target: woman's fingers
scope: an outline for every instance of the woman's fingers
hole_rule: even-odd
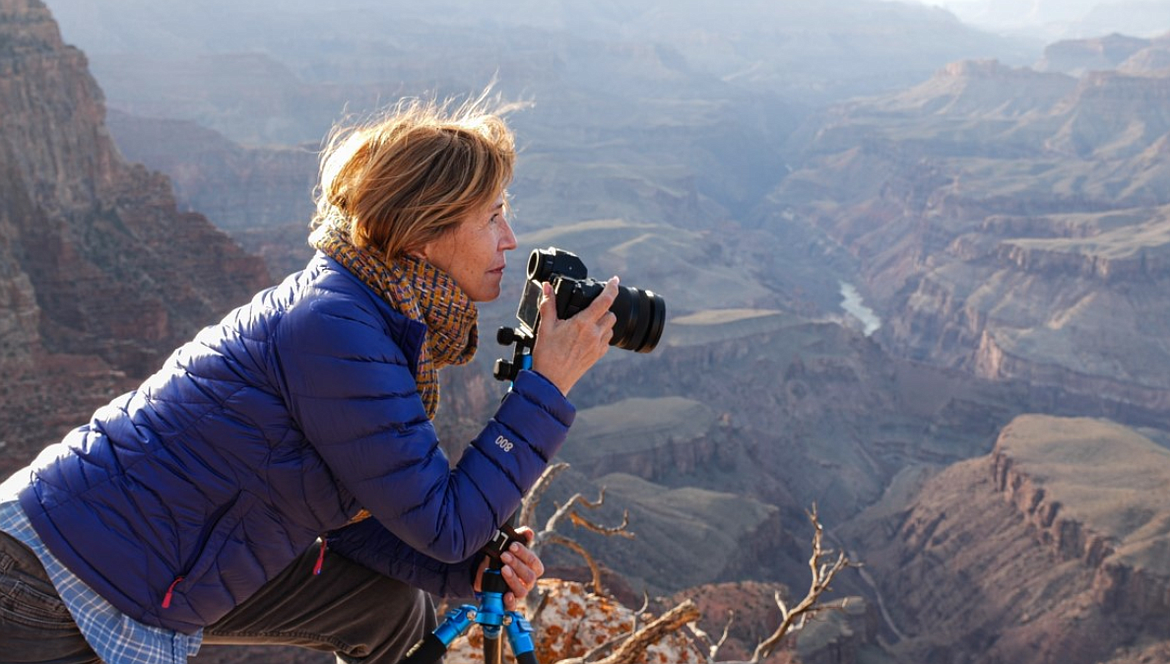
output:
[[[579,378],[604,355],[612,338],[616,316],[608,310],[617,296],[619,280],[616,276],[608,281],[600,294],[583,310],[570,318],[562,320],[557,317],[551,286],[547,283],[543,285],[543,298],[541,302],[541,318],[535,347],[533,351],[533,368],[554,383],[566,395]]]
[[[501,559],[504,564],[502,572],[507,580],[516,582],[508,584],[519,596],[523,596],[534,587],[537,581],[544,572],[543,564],[533,552],[522,545],[514,544],[509,551],[503,553]]]
[[[504,564],[501,573],[510,590],[504,597],[505,606],[510,610],[514,608],[516,601],[525,597],[529,594],[545,571],[543,563],[533,551],[519,542],[514,542],[507,551],[501,553],[501,560]],[[532,542],[532,532],[525,533],[521,531],[528,541]]]

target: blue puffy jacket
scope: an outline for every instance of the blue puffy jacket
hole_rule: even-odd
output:
[[[556,387],[534,372],[521,372],[493,418],[452,470],[417,394],[414,373],[426,327],[402,316],[336,262],[318,253],[305,270],[268,289],[177,350],[138,390],[119,397],[38,457],[19,500],[52,554],[120,610],[143,623],[190,633],[217,620],[271,579],[323,534],[332,532],[331,546],[365,564],[434,592],[466,592],[475,555],[512,513],[563,441],[575,412]],[[362,507],[375,518],[344,527]]]

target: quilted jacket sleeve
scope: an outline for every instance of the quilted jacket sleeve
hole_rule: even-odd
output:
[[[473,556],[463,562],[454,564],[444,563],[419,553],[387,530],[373,517],[330,533],[328,540],[329,549],[380,573],[441,597],[471,597],[473,593],[473,575],[479,562],[479,556]]]
[[[423,555],[448,563],[462,562],[476,553],[519,506],[521,500],[563,442],[576,412],[555,386],[534,372],[522,372],[481,434],[469,446],[454,469],[450,468],[420,399],[406,357],[388,335],[386,319],[375,303],[358,297],[319,297],[306,300],[286,313],[274,343],[291,413],[339,482],[397,538]]]

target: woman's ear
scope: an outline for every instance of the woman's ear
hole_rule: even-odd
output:
[[[404,253],[418,259],[424,260],[429,262],[429,257],[430,243],[429,243],[416,247],[404,250]]]

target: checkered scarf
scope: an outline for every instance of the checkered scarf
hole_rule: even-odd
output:
[[[416,384],[429,418],[434,419],[439,403],[438,370],[444,366],[465,364],[473,358],[478,346],[477,308],[449,275],[424,260],[404,254],[390,263],[353,244],[345,232],[327,224],[318,228],[310,237],[310,244],[338,262],[377,293],[396,310],[411,319],[424,322],[427,329],[425,342],[420,353],[416,375]]]

